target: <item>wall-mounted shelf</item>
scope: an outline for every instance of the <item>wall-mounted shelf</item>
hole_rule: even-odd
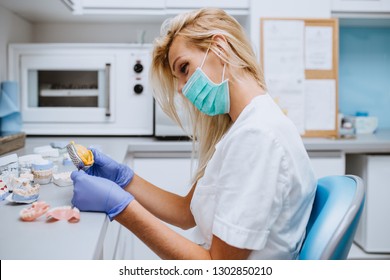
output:
[[[332,17],[343,19],[353,19],[353,23],[356,24],[356,20],[365,20],[359,25],[366,24],[370,25],[375,24],[377,25],[376,20],[381,20],[385,19],[390,20],[390,0],[331,0],[331,11]]]

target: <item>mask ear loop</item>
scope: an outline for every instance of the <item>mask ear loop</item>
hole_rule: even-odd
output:
[[[221,82],[225,81],[224,80],[224,78],[226,67],[226,63],[224,63],[222,75]],[[218,55],[220,58],[221,54],[221,51],[218,51]]]
[[[226,63],[224,63],[222,75],[222,81],[221,82],[225,81],[224,80],[225,71],[226,67]]]
[[[211,46],[211,43],[208,48],[201,64],[200,68],[202,68],[204,64],[206,59]],[[224,80],[224,78],[226,67],[226,63],[224,63],[222,75],[222,80],[221,82],[225,81]]]
[[[206,59],[211,46],[211,44],[210,44],[207,50],[202,62],[200,68],[202,68],[204,64]]]

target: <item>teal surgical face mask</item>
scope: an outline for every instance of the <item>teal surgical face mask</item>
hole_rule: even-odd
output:
[[[220,84],[216,84],[210,80],[208,76],[203,72],[201,68],[202,68],[208,53],[210,49],[208,49],[200,67],[199,66],[192,75],[184,86],[182,90],[183,93],[198,110],[207,115],[211,116],[229,113],[230,109],[230,101],[229,92],[228,79],[224,80],[224,76],[226,64],[224,66],[222,76],[222,81]]]

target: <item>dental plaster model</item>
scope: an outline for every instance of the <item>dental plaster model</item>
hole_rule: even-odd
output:
[[[26,172],[24,173],[31,172],[32,164],[36,162],[39,162],[44,160],[41,154],[29,154],[28,155],[20,156],[19,159],[19,167],[21,172]]]
[[[6,178],[8,179],[3,181],[7,182],[8,189],[11,191],[14,189],[21,188],[23,183],[28,182],[29,182],[29,180],[25,178],[17,177],[11,174]]]
[[[34,172],[33,170],[34,182],[36,183],[41,184],[43,184],[41,185],[50,183],[53,173],[53,171],[51,170],[35,170]]]
[[[78,208],[69,206],[60,206],[62,207],[58,207],[50,209],[46,214],[47,221],[48,220],[67,220],[72,223],[77,223],[80,219],[80,212]]]
[[[20,178],[30,180],[28,181],[33,181],[34,179],[34,175],[31,173],[22,173],[21,175],[20,173]]]
[[[73,183],[73,182],[70,177],[71,172],[63,172],[61,173],[57,173],[53,174],[53,183],[61,187],[66,186],[72,185]]]
[[[0,201],[4,200],[9,194],[9,190],[6,184],[1,179],[0,182]]]
[[[74,141],[72,141],[67,145],[67,149],[70,157],[73,163],[78,169],[78,170],[83,169],[84,171],[86,170],[93,165],[94,161],[94,159],[92,151],[88,149],[81,145],[77,144],[76,145]]]
[[[50,145],[53,148],[58,149],[60,153],[66,153],[67,151],[66,147],[68,143],[65,141],[53,141],[55,142],[51,142]]]
[[[49,210],[50,205],[43,201],[37,201],[32,204],[31,207],[26,208],[22,209],[20,213],[20,217],[22,221],[32,221],[38,218],[44,214]]]
[[[1,174],[3,178],[7,176],[18,176],[19,174],[19,165],[18,158],[17,154],[11,154],[6,156],[0,157],[0,174]]]
[[[40,184],[47,184],[51,181],[53,173],[53,166],[54,168],[53,162],[46,160],[41,160],[43,161],[36,162],[32,164],[32,172],[34,176],[34,182]]]
[[[45,145],[47,146],[43,146],[35,147],[33,150],[34,154],[40,154],[42,157],[47,158],[57,158],[59,157],[59,153],[58,149],[53,148],[49,145]]]
[[[12,198],[13,202],[24,203],[29,203],[33,202],[37,200],[39,196],[39,192],[40,186],[39,184],[31,185],[29,181],[25,180],[20,186],[13,189]]]
[[[63,157],[62,164],[64,166],[74,166],[72,160],[70,158],[69,153],[65,153],[64,155],[63,153]]]

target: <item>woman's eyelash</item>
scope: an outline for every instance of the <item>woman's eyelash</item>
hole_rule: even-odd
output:
[[[186,73],[188,65],[188,63],[185,63],[181,65],[180,68],[180,72],[184,74]]]

